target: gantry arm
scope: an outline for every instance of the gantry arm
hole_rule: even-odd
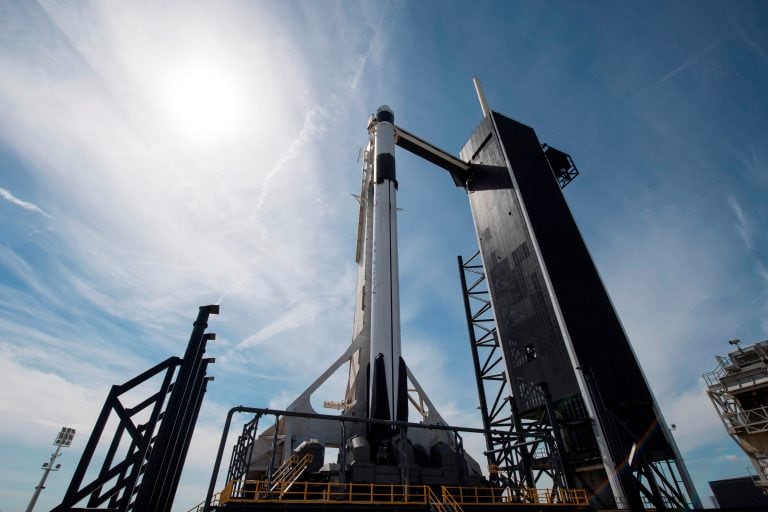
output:
[[[440,167],[450,172],[451,176],[458,187],[464,187],[469,174],[469,164],[416,136],[398,126],[395,126],[395,139],[396,145]]]

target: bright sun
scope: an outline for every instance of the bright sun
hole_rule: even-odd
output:
[[[173,128],[194,142],[201,143],[216,143],[234,135],[244,124],[245,97],[236,76],[219,66],[207,64],[196,64],[168,75],[163,88],[163,107]]]

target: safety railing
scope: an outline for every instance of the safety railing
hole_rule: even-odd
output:
[[[427,496],[429,505],[432,512],[450,512],[445,506],[441,500],[434,492],[431,488],[427,487]]]
[[[276,472],[271,481],[270,492],[278,491],[279,495],[283,496],[290,488],[302,475],[306,469],[311,463],[313,459],[312,454],[306,454],[300,458],[294,454],[285,461]]]
[[[587,492],[582,489],[555,489],[472,487],[441,487],[440,498],[426,485],[379,484],[365,483],[303,482],[273,481],[270,486],[266,481],[246,480],[233,480],[228,483],[220,494],[219,503],[224,504],[231,502],[270,502],[283,501],[317,503],[331,503],[407,504],[434,505],[438,512],[460,512],[463,505],[489,505],[542,504],[557,505],[588,504]]]
[[[740,430],[744,433],[758,433],[768,431],[768,407],[765,406],[745,411],[738,408],[736,410],[723,413],[723,418],[728,426],[735,431]]]
[[[294,482],[289,486],[289,482],[273,482],[279,490],[269,493],[266,481],[230,481],[221,494],[220,500],[222,504],[229,502],[265,502],[274,501],[311,502],[337,502],[402,503],[427,504],[427,486],[421,486],[390,484],[344,484],[329,482],[325,483],[311,482]]]
[[[709,388],[720,387],[720,379],[725,373],[727,367],[732,365],[729,359],[724,358],[720,356],[717,356],[718,365],[715,369],[702,375],[706,383]]]
[[[204,501],[194,506],[185,512],[202,512],[205,507],[205,501]],[[221,493],[217,493],[212,496],[211,505],[218,506],[220,502],[220,497]]]
[[[583,489],[548,489],[526,488],[460,487],[444,487],[443,489],[448,493],[461,505],[490,504],[520,504],[529,503],[542,504],[588,504],[587,492]]]
[[[444,508],[448,509],[448,512],[464,512],[461,506],[451,494],[445,486],[441,486],[441,492],[442,500]]]
[[[720,378],[720,386],[726,391],[732,393],[740,391],[747,388],[753,388],[768,383],[768,367],[763,366],[746,370],[740,374],[735,373],[729,375],[725,375]]]
[[[556,489],[545,489],[545,495],[546,503],[553,504],[553,503],[574,504],[588,504],[589,500],[586,491],[583,489],[569,489],[560,488]]]
[[[291,455],[278,467],[274,470],[274,474],[272,476],[272,480],[276,481],[281,480],[284,475],[299,461],[299,455]]]
[[[765,384],[768,379],[768,364],[766,364],[766,355],[765,350],[761,345],[756,345],[751,349],[747,349],[735,360],[730,357],[717,356],[718,365],[713,371],[705,373],[703,377],[710,391],[725,390],[730,392],[742,390],[747,387]]]

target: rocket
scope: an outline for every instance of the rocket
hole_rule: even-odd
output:
[[[343,401],[323,401],[324,407],[341,411],[341,416],[408,422],[409,403],[413,401],[424,425],[446,424],[404,361],[401,355],[400,308],[397,230],[397,181],[395,161],[395,145],[400,146],[451,171],[466,164],[395,125],[393,110],[382,105],[368,121],[368,142],[363,153],[361,193],[356,197],[359,202],[358,232],[355,256],[358,272],[352,340],[348,348],[286,408],[290,411],[316,414],[310,398],[335,372],[347,364],[348,379]],[[280,460],[286,461],[301,442],[311,439],[329,447],[339,443],[339,428],[332,422],[310,418],[285,417],[257,437],[252,450],[249,468],[253,475],[265,474],[275,461],[275,449],[281,450]],[[398,460],[397,449],[406,439],[398,436],[402,429],[383,423],[369,424],[355,423],[343,430],[353,446],[368,446],[368,450],[358,450],[345,461],[351,465],[358,463],[393,464]],[[453,447],[454,439],[448,432],[416,429],[407,432],[407,443],[423,447],[428,452],[437,442]],[[476,462],[470,461],[476,475],[481,474]]]
[[[408,408],[405,364],[401,356],[399,286],[397,240],[397,217],[396,194],[398,185],[396,177],[394,113],[388,106],[382,106],[377,111],[373,128],[373,217],[370,358],[368,369],[368,418],[407,421]]]

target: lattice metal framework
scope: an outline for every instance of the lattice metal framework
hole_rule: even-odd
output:
[[[630,499],[640,503],[644,509],[667,510],[689,510],[695,507],[689,494],[686,489],[680,467],[681,460],[655,458],[642,448],[644,440],[633,433],[615,413],[607,408],[597,387],[591,368],[584,371],[587,376],[587,386],[592,399],[599,409],[595,420],[599,422],[603,433],[612,444],[622,437],[632,440],[633,447],[627,459],[617,468],[624,487],[630,494]],[[646,435],[650,435],[661,427],[658,418],[649,428]],[[626,508],[628,504],[619,502],[608,505]]]
[[[579,175],[579,172],[569,155],[546,144],[542,144],[542,149],[547,160],[559,184],[561,189],[565,188],[569,183]]]
[[[545,474],[553,482],[553,488],[567,488],[568,484],[557,445],[559,431],[552,428],[554,418],[545,388],[535,390],[549,406],[545,408],[547,414],[536,420],[523,420],[517,412],[516,403],[511,394],[504,363],[504,355],[497,336],[496,326],[479,250],[465,262],[460,255],[458,261],[470,342],[477,383],[481,415],[485,430],[486,452],[492,480],[505,487],[534,487]]]
[[[759,476],[755,484],[768,494],[768,414],[768,341],[763,341],[741,348],[739,339],[729,342],[739,348],[725,357],[717,357],[718,365],[716,369],[703,375],[708,387],[707,392],[728,433],[748,456]]]
[[[244,429],[233,449],[233,454],[228,472],[228,482],[236,482],[235,486],[248,486],[247,473],[241,468],[247,468],[251,435],[250,431],[256,428],[256,423],[263,415],[270,415],[278,418],[282,416],[314,419],[338,423],[340,428],[340,446],[346,446],[346,424],[385,425],[400,429],[402,436],[407,431],[419,429],[446,431],[451,433],[458,453],[463,453],[462,432],[481,434],[500,440],[500,445],[512,447],[498,452],[517,453],[523,446],[532,453],[538,450],[546,450],[555,443],[548,431],[537,431],[529,425],[523,433],[483,428],[462,427],[439,424],[426,424],[321,414],[286,411],[238,406],[231,409],[226,418],[203,511],[210,511],[215,497],[215,488],[227,438],[234,414],[239,413],[253,413],[256,417],[245,425]],[[531,502],[532,498],[526,494],[528,487],[516,484],[526,480],[517,478],[517,473],[512,472],[512,479],[501,480],[510,469],[503,465],[494,478],[498,487],[519,502]],[[568,496],[567,492],[559,493],[560,486],[553,490],[553,500],[561,504],[561,496]],[[407,485],[408,477],[403,471],[401,484]],[[500,462],[506,465],[506,459],[500,458]],[[340,465],[345,464],[341,458]],[[538,480],[532,477],[533,483]]]
[[[256,415],[253,419],[245,424],[242,432],[233,448],[232,454],[227,476],[227,481],[244,479],[247,474],[249,463],[250,463],[252,450],[256,437],[260,415]]]
[[[208,382],[214,378],[206,376],[207,366],[215,360],[203,357],[207,340],[216,339],[214,334],[205,332],[209,315],[218,313],[218,306],[203,306],[200,311],[183,358],[171,357],[123,384],[113,386],[106,400],[61,504],[54,508],[51,512],[61,512],[79,509],[84,504],[87,509],[104,509],[125,512],[133,510],[169,511],[173,502],[186,455]],[[98,467],[94,457],[103,441],[109,446],[96,476],[85,483],[90,469]],[[132,397],[139,391],[159,383],[159,387],[146,398],[137,402]],[[111,419],[117,419],[117,425],[111,439],[105,436],[105,428]]]

